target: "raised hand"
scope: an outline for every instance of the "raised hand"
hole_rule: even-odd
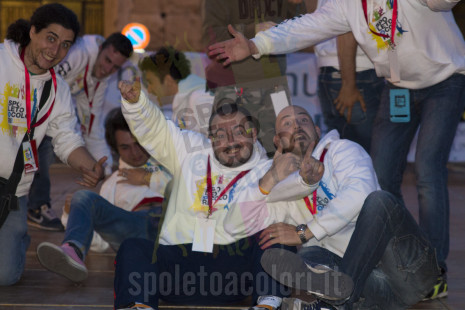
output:
[[[233,62],[242,60],[254,54],[258,54],[258,50],[255,45],[252,41],[247,39],[243,34],[237,31],[230,25],[228,25],[228,30],[234,38],[229,40],[213,44],[208,47],[209,51],[208,55],[211,57],[216,56],[216,59],[220,61],[223,60],[223,66],[226,66]]]
[[[307,150],[302,161],[300,170],[300,174],[305,182],[310,185],[315,184],[320,181],[324,173],[324,164],[312,156],[312,153],[315,147],[316,142],[312,141]]]
[[[269,192],[273,187],[292,173],[296,171],[300,168],[301,163],[301,159],[297,155],[290,153],[282,154],[282,146],[278,144],[278,148],[273,159],[273,163],[270,169],[261,179],[259,184],[261,188]]]
[[[121,81],[118,83],[118,87],[120,91],[123,98],[130,103],[136,103],[138,102],[141,90],[141,86],[140,77],[136,77],[134,82],[128,81]]]

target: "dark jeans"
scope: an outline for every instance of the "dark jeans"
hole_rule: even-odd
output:
[[[123,242],[118,252],[115,263],[115,309],[134,302],[143,303],[157,309],[159,298],[172,303],[183,304],[219,305],[239,301],[252,294],[254,303],[260,295],[288,296],[290,291],[271,278],[262,268],[260,261],[263,252],[260,248],[255,236],[239,240],[235,243],[221,246],[215,245],[213,253],[191,252],[192,244],[176,245],[158,245],[154,257],[154,243],[143,239],[129,239]],[[295,251],[295,248],[285,247],[291,250]]]
[[[415,156],[415,168],[419,205],[419,224],[436,250],[440,267],[447,270],[446,261],[449,250],[449,199],[447,185],[447,170],[446,166],[459,121],[465,107],[465,74],[455,74],[442,82],[427,88],[415,90],[410,90],[410,108],[411,120],[407,123],[394,123],[390,121],[389,103],[389,90],[396,87],[388,83],[383,91],[381,103],[374,123],[371,155],[381,188],[394,194],[398,199],[402,199],[401,188],[402,178],[407,162],[407,157],[411,143],[419,127],[419,133]]]
[[[338,97],[342,82],[339,71],[333,67],[321,67],[318,79],[318,94],[325,123],[329,130],[336,129],[342,138],[351,140],[358,143],[369,153],[370,147],[373,123],[380,103],[381,94],[385,83],[383,78],[377,77],[375,70],[367,70],[356,73],[356,84],[364,99],[366,106],[366,112],[363,111],[359,102],[355,103],[352,109],[351,121],[348,123],[345,115],[340,115],[333,101]]]
[[[119,246],[125,239],[132,238],[143,238],[148,240],[155,241],[157,236],[159,220],[162,209],[161,207],[133,212],[125,210],[112,204],[101,196],[91,191],[85,190],[80,190],[74,194],[71,202],[70,213],[63,243],[68,242],[73,242],[85,256],[90,247],[94,232],[94,230],[98,232],[104,240],[108,242],[113,249],[118,250]]]
[[[51,186],[49,173],[50,167],[54,159],[53,147],[51,142],[52,138],[48,136],[44,136],[42,141],[38,148],[39,170],[35,172],[34,178],[32,183],[30,189],[28,196],[28,201],[27,206],[29,210],[35,210],[39,209],[42,205],[47,204],[50,208],[51,204],[50,191]]]
[[[357,220],[355,229],[343,258],[323,248],[317,247],[303,248],[299,253],[306,262],[313,262],[323,264],[340,270],[351,276],[354,282],[354,290],[349,300],[345,303],[346,309],[373,309],[386,310],[405,309],[421,300],[433,287],[440,272],[438,267],[434,249],[409,212],[393,195],[384,191],[377,191],[372,193],[367,197]]]

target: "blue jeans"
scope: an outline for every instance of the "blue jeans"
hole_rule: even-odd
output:
[[[143,303],[157,309],[159,298],[172,303],[183,304],[211,305],[226,304],[239,301],[250,295],[255,303],[259,295],[289,296],[290,290],[271,278],[262,268],[260,261],[263,251],[259,248],[256,237],[252,237],[239,240],[235,243],[221,246],[215,245],[213,253],[191,252],[192,244],[170,245],[160,245],[155,249],[153,242],[140,239],[129,239],[123,242],[118,252],[115,262],[115,279],[114,283],[115,301],[115,309],[120,308],[134,302]],[[295,252],[295,247],[285,247]]]
[[[420,127],[415,157],[415,168],[419,205],[419,225],[424,231],[436,250],[440,267],[447,271],[446,262],[449,250],[449,199],[447,185],[447,170],[446,166],[459,121],[465,107],[465,75],[455,74],[442,82],[427,88],[416,90],[410,90],[410,108],[411,120],[407,123],[394,123],[390,121],[390,113],[389,90],[397,87],[388,83],[383,92],[380,107],[375,122],[373,131],[371,155],[381,188],[394,194],[398,199],[402,199],[401,188],[402,178],[407,162],[407,157],[410,145],[419,126]]]
[[[105,241],[107,241],[113,249],[117,250],[122,242],[128,238],[142,238],[154,241],[157,237],[159,218],[160,220],[161,207],[152,209],[133,212],[127,211],[115,206],[99,195],[93,192],[86,190],[82,190],[75,193],[71,201],[70,213],[63,243],[70,242],[74,243],[81,251],[85,256],[89,249],[93,236],[93,230],[97,231]]]
[[[321,67],[318,79],[318,94],[325,123],[329,131],[334,129],[338,130],[341,138],[351,140],[358,143],[369,153],[370,148],[373,122],[375,118],[380,102],[380,97],[385,83],[383,78],[377,77],[375,70],[367,70],[356,73],[356,84],[364,99],[366,106],[366,112],[363,111],[359,102],[355,103],[352,109],[352,114],[350,123],[348,123],[345,115],[340,115],[336,108],[334,101],[337,97],[341,88],[342,82],[339,71],[333,67]]]
[[[3,225],[0,229],[0,286],[5,286],[15,284],[20,278],[23,272],[25,264],[26,251],[30,243],[30,237],[27,233],[27,200],[26,196],[19,197],[19,210],[11,211]]]
[[[367,197],[357,220],[355,229],[343,258],[323,248],[315,247],[302,248],[300,254],[307,263],[312,262],[326,265],[340,270],[351,276],[354,282],[354,291],[346,303],[344,309],[374,309],[385,310],[405,309],[421,300],[433,287],[440,273],[436,258],[434,249],[409,212],[393,195],[384,191],[377,191],[372,193]]]
[[[33,181],[31,185],[28,197],[28,201],[27,205],[29,210],[35,210],[39,209],[42,205],[47,204],[50,208],[51,204],[50,191],[51,186],[49,173],[50,167],[54,159],[53,147],[51,142],[52,138],[48,136],[44,136],[44,138],[38,148],[39,166],[39,170],[35,173]]]

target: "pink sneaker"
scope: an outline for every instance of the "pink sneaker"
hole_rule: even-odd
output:
[[[37,254],[39,261],[46,269],[63,276],[74,282],[82,282],[87,278],[88,272],[82,260],[78,256],[75,250],[67,243],[60,246],[47,242],[43,242],[37,246]]]

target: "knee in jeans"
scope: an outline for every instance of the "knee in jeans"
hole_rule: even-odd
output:
[[[75,206],[90,205],[91,205],[91,200],[96,197],[100,197],[97,193],[87,190],[80,190],[75,193],[72,198],[71,203],[71,207]],[[86,203],[82,202],[86,201]]]
[[[17,283],[20,279],[22,272],[18,272],[17,268],[11,268],[11,266],[7,267],[9,268],[4,268],[0,270],[0,286],[9,286],[14,284]]]
[[[369,216],[377,216],[386,217],[392,215],[395,211],[399,209],[400,206],[398,201],[393,195],[386,191],[380,190],[373,192],[369,194],[365,200],[363,207],[362,212],[371,214]]]

